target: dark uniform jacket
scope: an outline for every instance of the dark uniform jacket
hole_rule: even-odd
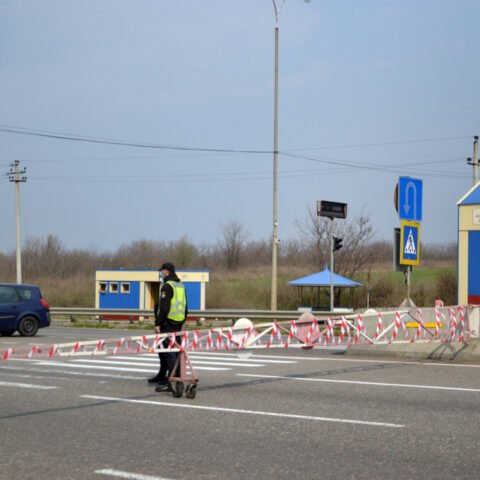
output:
[[[170,311],[171,302],[174,293],[172,286],[167,283],[168,281],[179,282],[181,281],[175,273],[172,273],[163,279],[164,284],[160,286],[159,301],[155,305],[154,309],[155,313],[155,326],[159,326],[162,333],[176,331],[180,331],[185,320],[181,322],[173,320],[167,317]],[[188,305],[186,305],[185,314],[185,319],[188,314]]]

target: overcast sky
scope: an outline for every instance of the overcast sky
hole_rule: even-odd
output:
[[[272,237],[273,187],[274,15],[272,0],[0,0],[0,252],[11,251],[15,246],[15,188],[6,174],[16,158],[27,171],[28,182],[21,184],[21,222],[22,240],[57,235],[67,248],[93,248],[111,250],[136,240],[175,240],[184,236],[196,243],[215,243],[221,234],[221,225],[232,220],[243,224],[250,240]],[[286,0],[280,14],[279,117],[279,239],[298,239],[296,220],[302,220],[319,199],[348,203],[351,219],[363,212],[369,216],[379,239],[391,240],[399,220],[392,200],[398,177],[409,175],[423,180],[422,240],[431,244],[457,241],[457,202],[472,185],[472,168],[465,159],[473,156],[473,136],[480,134],[479,68],[480,8],[479,0],[301,0]],[[155,147],[149,148],[60,139],[51,136],[104,140]]]

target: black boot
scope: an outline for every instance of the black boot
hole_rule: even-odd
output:
[[[164,382],[165,380],[165,378],[163,378],[158,374],[153,377],[148,379],[148,383],[157,383]]]
[[[172,388],[169,382],[165,381],[163,382],[159,382],[159,384],[155,389],[156,392],[172,392]]]

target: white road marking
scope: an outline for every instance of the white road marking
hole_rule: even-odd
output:
[[[112,367],[96,365],[86,365],[69,363],[49,362],[43,362],[39,361],[41,362],[36,362],[37,365],[45,365],[58,367],[75,368],[96,369],[116,371],[148,373],[150,374],[158,372],[158,368],[155,370],[150,369],[132,368],[124,368]],[[196,370],[207,370],[222,371],[231,370],[230,368],[226,368],[220,367],[216,368],[206,367],[197,367]]]
[[[132,480],[170,480],[163,477],[153,476],[134,473],[109,469],[103,469],[101,470],[97,470],[93,473],[111,476]]]
[[[236,362],[233,360],[232,362],[222,361],[210,361],[198,360],[194,358],[190,360],[192,363],[197,369],[197,365],[221,365],[225,366],[250,367],[265,367],[265,364],[253,363]]]
[[[211,355],[206,356],[203,352],[194,354],[193,352],[188,352],[192,359],[192,361],[196,361],[198,359],[207,359],[211,360],[216,359],[223,360],[230,359],[239,363],[244,363],[259,361],[263,363],[282,364],[293,364],[297,363],[297,361],[264,359],[257,356],[255,358],[253,355],[247,359],[238,358],[236,355],[231,355],[231,354],[223,356]]]
[[[253,354],[250,358],[261,361],[265,358],[269,358],[276,359],[274,358],[295,360],[318,361],[348,362],[357,363],[367,363],[396,364],[409,365],[432,366],[452,367],[461,368],[480,368],[480,364],[464,364],[440,363],[433,361],[427,362],[411,361],[407,359],[403,360],[364,359],[352,358],[339,358],[338,356],[332,357],[318,357],[306,356],[302,357],[269,355],[263,355]]]
[[[55,389],[59,387],[53,386],[49,386],[30,384],[25,383],[5,382],[1,382],[0,380],[0,386],[13,387],[32,389],[38,389],[42,390]]]
[[[37,360],[39,359],[27,358],[16,358],[10,357],[5,361],[8,362],[32,362]]]
[[[429,385],[402,384],[360,381],[327,379],[309,378],[284,376],[262,375],[250,374],[236,374],[239,376],[258,378],[270,379],[293,380],[298,381],[317,382],[332,383],[351,384],[373,386],[398,387],[403,388],[431,389],[435,390],[460,391],[480,393],[480,389],[456,387],[433,386]]]
[[[0,372],[1,375],[8,376],[14,376],[17,378],[44,378],[42,377],[36,376],[28,374],[20,374],[16,372],[15,373],[5,372]]]
[[[253,355],[248,358],[240,358],[235,354],[229,353],[225,354],[214,352],[197,352],[189,351],[188,353],[193,363],[194,361],[201,360],[220,360],[222,361],[229,360],[239,363],[237,364],[249,363],[261,361],[262,363],[285,364],[292,364],[297,363],[297,361],[283,360],[268,360],[255,356],[258,358],[253,359]],[[154,359],[158,362],[158,354],[141,354],[141,357]],[[120,356],[115,356],[115,358],[128,359],[132,357]]]
[[[125,361],[119,361],[115,359],[107,360],[83,359],[78,359],[78,358],[71,361],[78,362],[91,363],[106,364],[147,366],[152,366],[148,363],[133,362]],[[264,367],[264,364],[251,364],[237,363],[227,362],[205,361],[199,361],[192,359],[192,363],[197,369],[197,365],[211,365],[232,366],[255,367]]]
[[[109,378],[114,378],[134,380],[140,380],[145,381],[145,377],[132,376],[124,375],[115,375],[107,373],[100,373],[84,372],[70,371],[60,372],[54,369],[50,370],[51,369],[37,368],[29,368],[29,371],[33,372],[46,373],[61,373],[67,375],[76,376],[96,377]],[[23,370],[23,367],[0,367],[0,369]],[[56,380],[60,379],[64,380],[68,380],[67,378],[57,377],[56,376]],[[12,373],[11,375],[18,375]],[[36,378],[42,378],[37,376],[36,376]]]
[[[305,415],[288,414],[264,411],[246,410],[230,408],[207,406],[156,401],[130,399],[124,398],[89,395],[82,395],[81,398],[86,398],[95,400],[99,400],[149,405],[155,405],[165,407],[172,407],[188,409],[213,411],[214,412],[234,413],[241,414],[294,419],[303,420],[342,423],[381,427],[401,428],[406,425],[378,422],[366,421],[342,418],[328,417],[321,417]]]

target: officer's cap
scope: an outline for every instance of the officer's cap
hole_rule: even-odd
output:
[[[173,273],[174,271],[175,273],[175,267],[173,263],[169,262],[164,262],[166,263],[163,263],[159,270],[164,270],[164,269],[169,271]]]

